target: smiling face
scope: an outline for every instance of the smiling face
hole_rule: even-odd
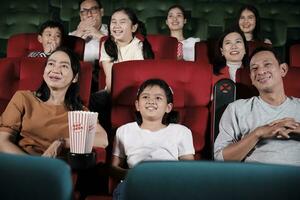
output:
[[[167,19],[166,22],[167,25],[171,31],[180,30],[182,30],[184,26],[185,23],[186,25],[186,19],[184,18],[184,14],[181,9],[174,7],[176,8],[172,8],[168,13]]]
[[[123,43],[126,42],[126,43],[131,41],[133,37],[133,33],[136,32],[138,26],[137,24],[133,25],[132,22],[127,14],[123,11],[118,11],[114,13],[111,18],[110,29],[111,34],[116,41],[123,42]]]
[[[222,54],[225,58],[227,63],[241,63],[244,56],[246,52],[245,49],[245,45],[242,37],[239,33],[235,32],[231,32],[225,36],[222,44],[222,48],[220,49]]]
[[[61,90],[66,92],[71,83],[77,81],[77,75],[74,79],[74,75],[73,73],[69,56],[65,53],[61,51],[56,51],[49,57],[45,68],[44,71],[43,77],[50,90]]]
[[[169,113],[172,109],[173,104],[171,103],[167,103],[167,98],[165,93],[163,89],[156,85],[152,86],[149,86],[144,89],[141,93],[138,99],[135,103],[136,106],[136,110],[140,112],[144,123],[145,120],[150,121],[159,121],[161,124],[164,115],[166,114],[164,113]]]
[[[279,64],[273,53],[269,51],[263,51],[256,53],[252,58],[250,62],[250,75],[252,83],[258,90],[261,93],[272,93],[278,91],[278,89],[282,89],[283,87],[283,82],[282,78],[286,75],[287,71],[287,65],[285,64]]]
[[[253,12],[249,10],[245,9],[241,14],[239,20],[239,26],[242,31],[242,32],[246,33],[250,33],[252,34],[255,28],[256,24],[256,18]]]

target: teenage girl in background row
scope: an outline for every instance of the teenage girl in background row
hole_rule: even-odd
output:
[[[144,25],[138,19],[135,13],[131,9],[127,8],[119,8],[113,12],[110,23],[109,32],[109,36],[107,40],[102,44],[100,58],[99,62],[103,67],[106,78],[106,89],[109,93],[111,89],[111,79],[112,67],[114,63],[132,60],[142,60],[151,58],[155,58],[151,48],[151,46],[146,37],[146,33]],[[138,38],[137,36],[138,32],[140,34]]]
[[[170,35],[173,37],[177,38],[178,42],[177,57],[178,60],[181,60],[194,61],[195,53],[195,43],[200,41],[200,38],[195,38],[191,37],[187,38],[184,37],[184,29],[183,31],[184,26],[187,22],[186,15],[185,11],[183,7],[179,5],[173,5],[168,9],[167,20],[166,18],[166,23],[170,30]]]

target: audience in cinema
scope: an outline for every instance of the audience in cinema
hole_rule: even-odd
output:
[[[51,20],[44,22],[41,26],[39,30],[38,36],[37,40],[41,43],[43,47],[43,51],[33,51],[28,54],[28,57],[46,57],[48,56],[61,45],[62,41],[65,36],[65,33],[63,25],[59,22],[55,21],[49,21]]]
[[[177,55],[177,59],[179,60],[194,61],[195,59],[195,43],[200,41],[200,38],[196,38],[192,37],[186,38],[184,36],[184,26],[187,22],[186,12],[185,11],[183,7],[179,5],[173,5],[168,9],[167,20],[166,18],[166,23],[169,28],[171,36],[177,38],[178,42]]]
[[[102,24],[102,17],[104,14],[104,10],[100,1],[101,0],[81,0],[79,4],[80,11],[79,12],[80,16],[80,20],[81,20],[76,30],[68,34],[83,38],[86,41],[85,46],[84,57],[84,61],[88,61],[93,62],[99,58],[99,45],[100,39],[104,36],[108,34],[107,24]]]
[[[68,139],[69,135],[68,120],[68,111],[83,110],[87,110],[82,104],[79,95],[79,89],[80,63],[76,55],[70,50],[63,48],[58,48],[49,56],[44,70],[43,81],[40,87],[35,91],[17,91],[0,117],[0,151],[3,152],[17,154],[24,154],[39,155],[51,157],[63,156],[64,149],[68,148]],[[108,143],[105,130],[98,124],[96,128],[96,133],[94,145],[98,147],[106,147]]]
[[[151,46],[146,37],[146,32],[144,24],[140,21],[138,19],[135,13],[131,9],[127,8],[119,8],[113,12],[110,22],[109,32],[109,36],[107,40],[102,44],[101,49],[100,61],[103,67],[105,73],[106,81],[106,89],[109,93],[111,89],[111,73],[113,64],[116,63],[131,60],[141,60],[150,58],[154,58],[154,54],[151,48]],[[144,37],[141,39],[136,35],[139,34]]]
[[[250,76],[252,83],[259,91],[259,95],[251,98],[238,100],[228,106],[221,119],[219,129],[220,131],[215,142],[214,151],[214,157],[218,160],[223,160],[271,163],[296,165],[300,166],[300,111],[300,99],[293,97],[287,97],[284,90],[283,79],[288,72],[288,67],[286,63],[281,62],[278,56],[272,48],[262,47],[254,51],[250,59]]]
[[[112,160],[112,166],[116,174],[120,179],[124,179],[128,169],[124,167],[127,164],[130,169],[142,161],[159,160],[193,160],[195,151],[194,151],[192,135],[191,131],[186,127],[177,123],[178,119],[178,114],[176,111],[172,111],[173,103],[173,91],[165,81],[158,79],[150,79],[142,83],[138,91],[135,103],[136,110],[136,122],[132,122],[124,125],[118,128],[115,139]],[[114,193],[114,198],[118,199],[122,199],[122,184],[121,182]]]
[[[169,27],[170,35],[178,40],[177,60],[195,61],[195,44],[200,41],[199,36],[189,37],[185,33],[186,25],[191,16],[186,16],[190,11],[199,10],[193,17],[203,18],[208,22],[207,39],[213,44],[218,43],[213,56],[209,59],[213,65],[213,75],[212,88],[219,79],[227,78],[239,83],[242,76],[236,76],[236,72],[241,68],[249,68],[252,85],[258,90],[259,96],[238,100],[228,105],[224,112],[219,125],[219,133],[215,141],[204,141],[208,156],[220,161],[252,162],[291,165],[300,166],[300,98],[286,96],[283,79],[288,72],[288,67],[280,58],[289,56],[286,51],[288,42],[298,40],[299,38],[288,38],[287,34],[298,35],[299,27],[295,19],[291,27],[284,27],[282,38],[278,39],[275,30],[270,31],[272,41],[264,36],[261,31],[262,26],[261,21],[275,22],[281,16],[274,12],[262,15],[275,18],[261,19],[257,8],[253,5],[244,5],[238,10],[229,11],[218,6],[226,4],[204,2],[198,5],[194,2],[184,7],[176,4],[168,8],[160,5],[157,16],[164,16],[167,10],[167,15],[163,25]],[[0,114],[0,153],[32,155],[65,159],[69,144],[68,111],[88,110],[81,102],[79,93],[80,62],[72,50],[61,47],[65,34],[64,28],[69,22],[56,13],[50,13],[54,20],[47,21],[41,25],[37,38],[45,50],[29,52],[28,57],[46,57],[47,61],[43,75],[43,81],[37,91],[20,90],[14,94],[4,112]],[[84,192],[79,199],[84,199],[88,193],[84,189],[98,185],[89,182],[94,173],[105,175],[107,191],[107,176],[112,175],[123,181],[128,171],[142,161],[157,160],[194,160],[195,153],[191,131],[188,127],[178,124],[178,113],[172,110],[175,99],[172,90],[165,81],[153,77],[142,84],[137,92],[135,107],[136,122],[125,124],[117,129],[112,148],[107,148],[106,161],[111,161],[111,171],[107,170],[102,174],[102,163],[90,171],[82,171],[92,174],[74,189],[82,187]],[[90,96],[89,109],[99,113],[99,123],[97,123],[94,146],[104,148],[108,146],[107,133],[113,135],[115,130],[111,130],[110,124],[112,76],[112,68],[115,63],[133,60],[154,59],[154,54],[148,41],[146,28],[133,10],[140,11],[138,6],[130,8],[117,6],[130,4],[125,1],[120,4],[115,1],[108,9],[117,9],[110,13],[105,13],[111,17],[108,25],[102,23],[104,9],[100,0],[79,0],[79,11],[80,21],[75,31],[71,29],[69,34],[85,39],[84,61],[95,63],[91,88],[95,93]],[[229,13],[238,13],[233,25],[221,35],[217,35],[224,26],[214,19]],[[103,68],[105,79],[106,88],[98,92],[98,63]],[[113,195],[113,199],[123,199],[124,185],[121,180]],[[255,4],[261,10],[266,10],[268,1]],[[185,104],[187,92],[177,96]],[[272,42],[275,47],[282,51],[279,57],[272,47]],[[146,7],[142,14],[147,19],[154,16],[144,14],[148,11]],[[278,1],[282,5],[286,4],[299,5],[295,2],[289,3]],[[203,10],[187,6],[204,6]],[[237,89],[236,96],[240,97],[242,92]],[[50,7],[56,12],[56,8],[47,1]],[[214,15],[215,10],[209,8],[217,8],[219,13]],[[285,46],[275,46],[282,41]],[[102,1],[106,9],[107,2]],[[1,81],[8,81],[5,76]],[[11,25],[6,22],[7,28]],[[216,34],[219,39],[215,40]],[[209,129],[210,124],[205,128]]]
[[[225,31],[218,41],[218,45],[216,51],[216,59],[213,68],[214,75],[213,78],[213,85],[219,80],[223,78],[229,78],[235,82],[236,80],[236,72],[239,68],[243,67],[247,67],[248,56],[248,52],[247,43],[243,33],[236,29],[230,29]]]
[[[269,44],[272,44],[270,40],[262,37],[260,22],[260,18],[259,13],[256,7],[252,5],[245,5],[243,6],[242,6],[238,13],[238,16],[236,21],[236,25],[244,34],[247,41],[251,41],[262,42]]]

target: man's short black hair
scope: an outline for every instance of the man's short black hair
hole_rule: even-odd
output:
[[[264,51],[268,51],[272,53],[273,53],[279,64],[282,64],[283,62],[279,55],[274,48],[267,46],[263,46],[256,48],[251,54],[249,58],[250,63],[252,59],[254,55],[255,55],[260,52]]]

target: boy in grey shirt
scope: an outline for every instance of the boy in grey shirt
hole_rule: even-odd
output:
[[[220,132],[215,142],[214,151],[214,156],[216,160],[223,160],[250,161],[283,164],[300,165],[300,107],[300,99],[286,96],[284,90],[283,82],[282,78],[286,75],[288,68],[285,63],[281,63],[273,49],[267,48],[261,48],[254,51],[250,59],[250,75],[253,85],[259,90],[259,97],[254,97],[244,100],[239,100],[229,105],[222,117],[220,123]]]

